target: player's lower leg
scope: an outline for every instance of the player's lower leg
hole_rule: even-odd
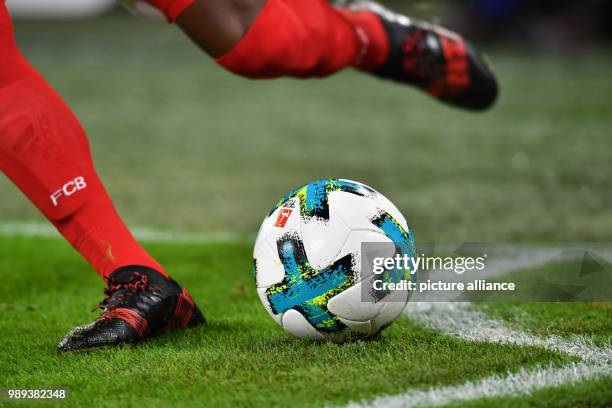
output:
[[[108,284],[107,293],[109,299],[100,318],[83,330],[72,333],[62,341],[60,347],[63,351],[142,340],[160,332],[162,328],[183,327],[201,322],[201,315],[187,293],[168,277],[161,266],[136,242],[118,215],[93,166],[86,136],[78,121],[59,96],[31,66],[18,51],[13,38],[12,27],[4,2],[0,2],[0,146],[0,168],[55,226],[58,230],[93,267]],[[144,283],[133,283],[140,276],[146,276]]]
[[[466,109],[483,110],[494,104],[498,90],[496,80],[486,64],[468,43],[457,34],[429,24],[415,21],[386,9],[372,0],[342,0],[337,8],[322,0],[148,0],[163,10],[170,10],[169,19],[176,19],[181,28],[206,51],[215,57],[220,65],[239,75],[251,78],[272,78],[282,76],[307,77],[322,77],[351,66],[381,78],[419,87],[441,101]]]

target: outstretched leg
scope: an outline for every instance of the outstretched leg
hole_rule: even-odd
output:
[[[132,236],[118,215],[94,168],[86,135],[75,116],[59,96],[21,55],[12,38],[12,28],[4,5],[0,3],[0,22],[2,41],[0,48],[1,61],[0,68],[0,168],[56,227],[63,236],[81,253],[105,281],[112,272],[120,267],[134,264],[146,266],[163,272],[162,267],[142,249]]]
[[[324,77],[347,67],[353,67],[372,74],[380,78],[416,86],[442,101],[467,109],[483,110],[493,105],[498,93],[496,80],[485,63],[468,43],[456,33],[394,13],[371,0],[337,0],[341,6],[333,7],[324,0],[147,0],[166,12],[170,21],[174,20],[198,45],[215,58],[220,65],[239,75],[254,79],[284,76],[303,77]]]
[[[157,333],[169,324],[185,327],[191,318],[199,313],[187,293],[168,277],[162,268],[135,240],[118,215],[94,168],[86,136],[77,119],[59,96],[21,55],[14,42],[12,25],[4,2],[0,0],[0,168],[92,266],[108,285],[103,314],[95,323],[65,339],[60,348],[66,350],[113,344],[124,341],[136,341]],[[179,311],[178,304],[182,302],[191,306]],[[169,322],[179,316],[180,323]],[[122,301],[117,300],[120,291]]]

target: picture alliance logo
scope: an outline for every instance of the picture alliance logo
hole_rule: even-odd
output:
[[[472,271],[483,271],[486,267],[485,263],[487,258],[487,253],[477,257],[466,256],[468,257],[455,257],[429,256],[422,254],[414,256],[396,254],[395,256],[389,257],[374,257],[372,263],[372,269],[373,273],[379,275],[391,270],[399,270],[410,271],[410,275],[415,275],[419,271],[423,272],[432,271],[444,271],[453,272],[459,275]]]

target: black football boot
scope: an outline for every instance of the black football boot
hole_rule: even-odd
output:
[[[128,266],[117,269],[109,276],[105,290],[105,298],[99,305],[103,312],[94,322],[73,329],[62,339],[58,346],[60,352],[76,351],[115,345],[122,343],[135,343],[156,336],[166,330],[179,329],[195,326],[205,322],[204,317],[186,290],[173,280],[152,269],[141,266]]]
[[[385,64],[371,73],[381,78],[419,87],[437,99],[460,108],[481,111],[490,108],[495,102],[498,92],[497,81],[486,63],[460,35],[440,27],[424,22],[414,21],[407,17],[393,12],[371,0],[337,0],[334,5],[358,11],[369,11],[375,13],[381,20],[389,40],[389,55]]]

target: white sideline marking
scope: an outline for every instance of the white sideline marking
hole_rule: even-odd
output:
[[[243,243],[254,242],[254,239],[248,235],[242,235],[229,232],[219,232],[203,234],[163,231],[145,227],[138,227],[130,229],[137,239],[144,242],[165,243],[199,244],[220,243]],[[52,238],[62,238],[53,226],[49,224],[30,222],[5,222],[0,224],[0,235],[7,236],[22,236]]]
[[[612,375],[612,347],[596,347],[588,338],[581,336],[573,336],[569,341],[556,336],[539,337],[508,327],[502,322],[472,308],[469,303],[409,303],[404,313],[413,321],[439,331],[448,335],[470,341],[540,347],[553,351],[578,357],[583,361],[565,367],[521,368],[517,372],[504,375],[495,375],[457,385],[414,390],[398,395],[381,397],[366,401],[349,403],[346,408],[405,408],[442,405],[481,398],[523,395],[542,388],[554,387],[600,377]]]
[[[612,348],[600,348],[587,338],[583,336],[572,336],[569,341],[558,336],[541,337],[508,327],[505,323],[471,307],[469,303],[409,303],[404,312],[413,322],[421,324],[448,335],[470,341],[541,347],[556,352],[563,353],[577,357],[587,362],[598,363],[605,361],[612,362]]]
[[[459,386],[436,387],[425,390],[417,390],[400,395],[377,398],[368,402],[347,404],[347,408],[369,408],[373,407],[396,408],[407,408],[427,406],[436,406],[482,398],[493,397],[514,396],[529,393],[536,390],[549,387],[555,387],[612,374],[612,370],[609,364],[590,365],[586,363],[577,363],[561,368],[550,367],[543,369],[520,369],[515,373],[511,373],[505,376],[490,376],[474,382],[467,382]]]

